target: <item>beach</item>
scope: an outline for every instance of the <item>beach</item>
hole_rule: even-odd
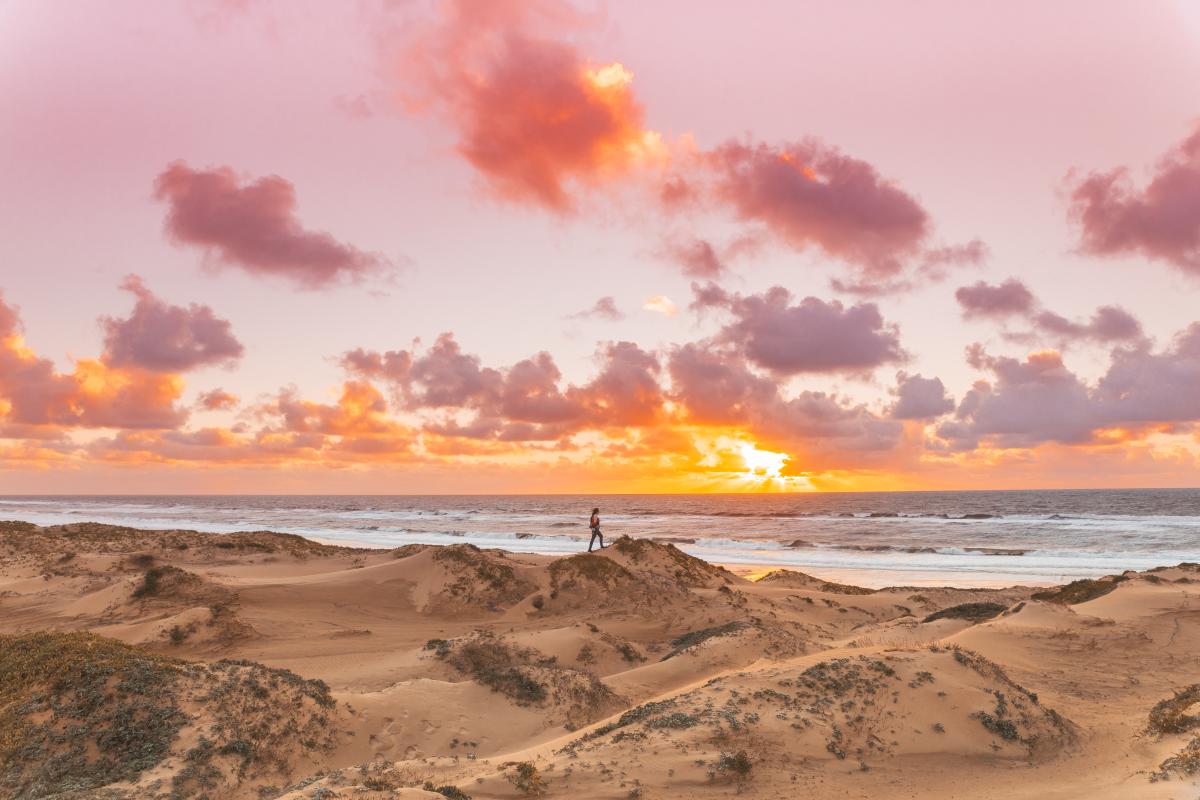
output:
[[[219,533],[78,523],[49,527],[6,521],[0,534],[0,797],[427,798],[611,797],[1106,798],[1191,798],[1197,791],[1200,564],[1174,562],[1061,584],[955,587],[903,585],[864,587],[767,564],[722,567],[654,538],[616,537],[602,552],[555,555],[456,544],[349,547],[277,532]]]

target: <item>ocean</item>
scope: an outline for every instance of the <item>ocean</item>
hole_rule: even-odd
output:
[[[279,496],[0,496],[0,517],[45,525],[89,521],[151,529],[183,528],[220,533],[261,529],[292,533],[327,542],[391,548],[408,543],[445,544],[467,542],[483,547],[544,554],[569,554],[586,549],[590,508],[599,505],[607,541],[624,534],[673,542],[687,553],[721,564],[796,569],[824,578],[877,588],[887,586],[1048,584],[1200,559],[1200,489],[1140,490],[823,493],[774,495]]]

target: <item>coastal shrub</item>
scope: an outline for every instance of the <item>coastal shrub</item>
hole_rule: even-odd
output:
[[[185,724],[203,725],[206,732],[183,756],[177,772],[171,778],[172,798],[194,797],[228,780],[217,759],[234,760],[238,777],[260,761],[267,770],[286,771],[294,741],[306,750],[327,750],[337,741],[330,715],[335,703],[324,682],[306,680],[286,670],[271,669],[252,662],[230,661],[200,665],[149,653],[131,646],[83,632],[0,636],[0,796],[20,798],[47,796],[70,791],[90,791],[113,782],[137,779],[139,774],[163,761]],[[182,697],[194,698],[203,710],[202,722],[192,721],[179,705]]]
[[[505,557],[502,553],[490,551],[486,552],[473,545],[463,544],[443,547],[434,552],[433,559],[458,575],[456,579],[446,585],[445,591],[460,601],[475,605],[484,605],[490,608],[496,604],[508,604],[520,601],[536,588],[533,584],[517,575],[513,567],[504,561]]]
[[[629,642],[622,642],[615,647],[625,661],[631,663],[638,663],[646,660],[646,657],[640,653]]]
[[[1200,773],[1200,736],[1191,740],[1182,750],[1161,762],[1158,771],[1150,775],[1151,782],[1168,779],[1171,772],[1185,776],[1189,776]]]
[[[545,783],[536,766],[531,762],[526,761],[517,763],[510,763],[511,768],[506,776],[510,783],[526,797],[544,797],[547,790]]]
[[[568,588],[568,581],[582,579],[605,585],[633,579],[633,575],[623,566],[608,558],[585,553],[581,553],[573,556],[558,559],[550,564],[548,569],[552,588]]]
[[[436,786],[431,782],[426,781],[423,786],[424,790],[440,794],[450,800],[472,800],[471,796],[457,787],[450,785]]]
[[[928,623],[941,619],[959,619],[977,623],[991,619],[1001,614],[1007,608],[1003,604],[991,602],[975,602],[962,604],[943,609],[926,616],[922,622]]]
[[[675,700],[670,699],[662,701],[654,701],[638,706],[623,713],[615,722],[609,723],[598,728],[582,737],[581,741],[586,741],[600,737],[638,722],[642,722],[662,712],[675,706]]]
[[[722,752],[709,775],[714,778],[719,776],[739,782],[743,781],[749,777],[753,764],[745,750],[734,753],[728,753]]]
[[[1100,579],[1083,579],[1074,581],[1058,588],[1034,593],[1031,599],[1065,605],[1075,605],[1099,598],[1115,590],[1119,584],[1128,579],[1123,576],[1111,576]]]
[[[1019,731],[1014,723],[1010,720],[997,717],[985,712],[977,712],[974,716],[979,719],[982,725],[988,730],[1006,740],[1011,741],[1016,741],[1020,739]]]
[[[173,567],[153,567],[145,571],[141,584],[134,591],[132,595],[133,599],[139,599],[157,594],[159,590],[162,579],[170,570],[183,571]]]
[[[449,662],[459,670],[470,675],[480,683],[511,698],[519,704],[533,704],[546,700],[547,690],[526,668],[522,654],[498,639],[488,636],[481,636],[461,644],[448,655]]]
[[[750,623],[735,621],[721,625],[690,632],[683,635],[671,641],[673,649],[660,660],[665,661],[676,656],[713,638],[729,635],[750,627]]]
[[[439,638],[435,638],[427,641],[422,649],[429,651],[434,651],[435,655],[440,658],[444,658],[448,653],[451,646],[451,642],[447,640]]]
[[[0,636],[0,797],[46,796],[71,790],[90,790],[112,782],[131,779],[163,759],[187,718],[176,704],[176,687],[183,669],[183,662],[142,651],[127,645],[84,632],[42,633]]]
[[[1179,691],[1172,697],[1159,702],[1150,711],[1148,728],[1149,732],[1160,735],[1184,733],[1200,727],[1200,714],[1187,714],[1190,709],[1200,703],[1200,684],[1194,684]]]
[[[652,720],[647,723],[647,727],[654,729],[685,729],[693,727],[700,722],[699,718],[694,715],[681,712],[675,712]]]
[[[506,696],[519,705],[535,705],[549,708],[548,713],[565,713],[565,726],[572,730],[609,714],[624,702],[590,671],[558,665],[556,657],[546,655],[532,648],[519,647],[490,632],[478,631],[471,636],[450,641],[436,651],[438,656],[457,671],[466,675],[480,684]]]

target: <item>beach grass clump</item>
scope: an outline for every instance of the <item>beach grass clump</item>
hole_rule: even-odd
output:
[[[486,552],[473,545],[463,544],[439,548],[433,555],[433,559],[447,568],[453,574],[457,574],[456,579],[447,584],[445,591],[452,597],[471,605],[485,606],[489,608],[518,602],[536,589],[535,585],[517,575],[513,567],[505,561],[504,553]]]
[[[741,750],[734,753],[722,752],[709,773],[711,779],[721,779],[730,780],[740,783],[749,778],[754,764],[745,750]]]
[[[192,585],[201,583],[201,579],[194,574],[173,566],[166,565],[151,567],[144,572],[141,583],[136,587],[132,594],[132,599],[143,599],[168,593],[169,590],[178,588],[183,585]]]
[[[1177,692],[1171,697],[1159,702],[1151,709],[1147,732],[1158,736],[1179,734],[1200,730],[1200,684],[1194,684]],[[1184,776],[1200,775],[1200,736],[1194,736],[1181,750],[1163,761],[1156,772],[1151,774],[1152,781],[1168,779],[1172,773]]]
[[[535,649],[519,647],[488,631],[478,631],[470,637],[441,642],[429,649],[457,671],[509,698],[518,705],[556,708],[564,714],[568,726],[578,727],[609,713],[621,704],[619,698],[591,672],[560,666],[555,657],[545,655]]]
[[[581,580],[609,586],[625,581],[631,581],[635,578],[630,571],[620,564],[610,559],[592,554],[582,553],[558,559],[550,564],[548,569],[552,588],[557,589],[568,589]]]
[[[943,609],[926,616],[922,622],[928,623],[941,619],[957,619],[977,623],[989,620],[1001,614],[1007,607],[1003,604],[991,602],[976,602],[962,604]]]
[[[738,621],[734,621],[724,624],[686,633],[670,642],[673,648],[660,660],[665,661],[677,656],[711,639],[730,635],[750,627],[749,623]]]
[[[42,632],[0,637],[0,797],[22,800],[73,792],[92,792],[114,782],[136,781],[143,772],[167,762],[171,767],[169,796],[172,800],[220,793],[266,776],[289,774],[299,753],[327,752],[337,744],[336,703],[325,683],[248,661],[190,662],[153,653],[87,632]],[[196,742],[185,751],[178,750],[180,740]]]
[[[618,538],[613,544],[614,549],[631,560],[635,564],[655,558],[662,558],[673,569],[672,576],[685,585],[696,586],[706,584],[714,578],[727,577],[728,573],[723,568],[687,554],[671,543],[662,543],[649,539],[635,539],[626,535]]]
[[[0,795],[13,798],[40,797],[73,790],[90,790],[110,783],[131,779],[163,759],[187,718],[177,704],[176,691],[185,662],[145,652],[127,645],[84,632],[42,633],[0,636]]]
[[[1149,717],[1148,732],[1159,735],[1185,733],[1200,728],[1200,684],[1194,684],[1179,691],[1171,697],[1157,703],[1151,710]],[[1198,712],[1189,714],[1192,709]]]
[[[986,712],[978,712],[975,716],[979,719],[983,727],[995,734],[1008,741],[1017,741],[1021,738],[1019,731],[1015,724],[1010,720],[995,716]]]
[[[1191,776],[1200,773],[1200,737],[1195,737],[1182,750],[1163,761],[1159,766],[1159,770],[1151,775],[1151,781],[1168,779],[1171,773],[1187,776]]]
[[[528,656],[519,649],[511,646],[496,637],[480,636],[462,643],[447,654],[447,660],[458,670],[468,674],[478,682],[512,699],[519,704],[535,704],[544,701],[547,696],[547,689],[528,668]]]
[[[1033,593],[1031,599],[1065,605],[1073,605],[1087,602],[1109,594],[1116,589],[1119,584],[1128,579],[1123,576],[1111,576],[1099,579],[1083,579],[1074,581],[1055,589]]]
[[[472,800],[471,796],[457,787],[452,785],[435,786],[432,782],[426,781],[422,787],[425,791],[429,791],[441,795],[449,800]]]
[[[542,797],[546,795],[547,789],[545,782],[535,764],[528,761],[522,762],[511,762],[505,765],[507,769],[506,777],[513,786],[525,797]]]

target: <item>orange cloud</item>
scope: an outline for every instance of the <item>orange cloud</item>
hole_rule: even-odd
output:
[[[178,376],[136,367],[116,367],[102,360],[78,360],[72,373],[59,373],[50,360],[39,357],[24,344],[17,312],[0,298],[0,396],[3,424],[56,429],[64,427],[100,428],[174,428],[187,419],[187,411],[176,404],[183,392],[183,382]]]
[[[439,17],[410,40],[398,65],[406,81],[417,74],[419,85],[404,97],[410,107],[432,108],[452,122],[458,132],[458,150],[501,198],[543,206],[557,212],[569,212],[576,206],[572,191],[575,185],[594,185],[627,173],[637,165],[661,160],[666,154],[660,135],[644,128],[643,111],[631,88],[633,74],[620,63],[594,64],[558,37],[581,26],[583,18],[566,3],[550,2],[477,4],[460,0],[441,3]]]

